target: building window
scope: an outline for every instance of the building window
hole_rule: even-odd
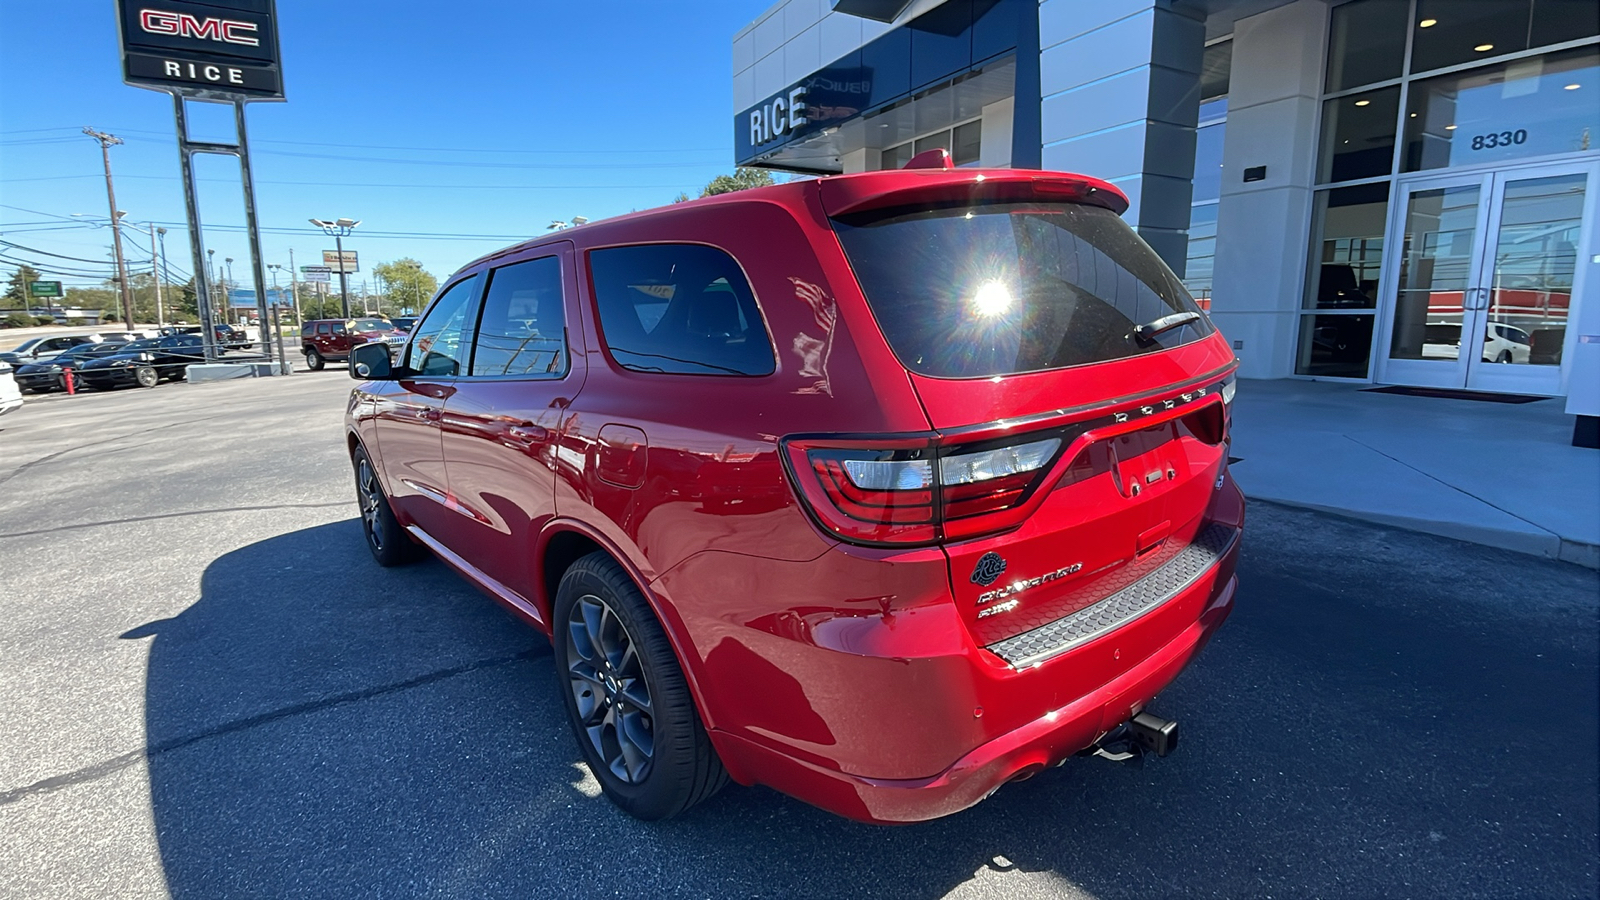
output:
[[[1412,53],[1411,72],[1424,72],[1557,43],[1600,35],[1600,5],[1592,0],[1501,0],[1470,2],[1459,0],[1417,0],[1417,22]]]
[[[1410,85],[1402,171],[1414,171],[1591,150],[1600,136],[1600,50],[1589,47],[1426,79]]]
[[[1213,281],[1216,230],[1218,203],[1212,202],[1192,206],[1189,229],[1184,284],[1201,308],[1209,310]]]
[[[1385,182],[1317,192],[1313,215],[1310,258],[1296,369],[1299,375],[1365,378],[1369,366],[1377,293],[1383,258],[1389,187]]]
[[[1407,23],[1412,0],[1357,0],[1334,8],[1332,12],[1326,82],[1327,92],[1336,92],[1367,84],[1382,82],[1400,77],[1403,70]]]
[[[1317,181],[1325,183],[1388,175],[1392,170],[1401,88],[1394,86],[1324,101],[1322,141],[1320,148]]]
[[[881,151],[881,169],[888,170],[901,168],[915,156],[928,150],[943,148],[950,152],[955,166],[976,165],[980,160],[982,121],[977,119],[947,129],[943,129]]]

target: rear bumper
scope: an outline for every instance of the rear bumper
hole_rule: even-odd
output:
[[[1112,626],[1009,665],[997,650],[947,640],[953,624],[930,610],[878,627],[871,618],[813,619],[811,628],[772,628],[789,639],[774,645],[750,639],[737,668],[717,673],[711,694],[727,696],[732,674],[771,712],[708,697],[712,740],[734,780],[747,784],[762,783],[827,810],[868,823],[908,823],[949,815],[979,802],[1006,783],[1060,763],[1140,711],[1182,671],[1232,611],[1243,499],[1229,480],[1214,511],[1233,536],[1206,567],[1159,600]]]
[[[1100,736],[1138,712],[1180,673],[1232,611],[1237,580],[1231,577],[1211,592],[1202,615],[1159,651],[1101,687],[973,749],[940,774],[927,779],[876,779],[843,773],[732,734],[714,732],[713,739],[726,762],[736,758],[738,767],[756,775],[751,779],[856,820],[880,824],[913,823],[952,814],[980,802],[1008,782],[1050,767],[1091,746]]]

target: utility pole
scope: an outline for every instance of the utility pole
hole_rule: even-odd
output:
[[[112,175],[109,157],[109,146],[123,144],[122,140],[114,135],[99,132],[89,127],[83,127],[82,132],[96,140],[101,144],[109,208],[114,239],[114,250],[123,309],[123,315],[125,330],[132,331],[134,327],[132,299],[123,252],[120,230],[120,216],[115,199]]]
[[[303,321],[297,287],[297,269],[295,268],[294,253],[292,247],[289,251],[290,263],[290,267],[291,289],[294,300],[296,325],[302,325]]]
[[[152,263],[152,268],[154,279],[158,331],[165,327],[162,290],[162,253],[156,237],[156,226],[152,223],[148,223],[153,258]],[[161,231],[164,239],[165,229]]]

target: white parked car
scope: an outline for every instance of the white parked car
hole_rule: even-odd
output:
[[[0,361],[0,415],[9,412],[23,405],[23,397],[13,377],[11,365]]]
[[[1500,323],[1489,323],[1486,330],[1482,359],[1486,362],[1528,364],[1531,347],[1531,337],[1524,329]],[[1454,359],[1459,357],[1462,326],[1456,322],[1426,325],[1422,357],[1429,359]]]

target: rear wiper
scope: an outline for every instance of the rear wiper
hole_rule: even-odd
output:
[[[1138,341],[1146,343],[1152,341],[1157,335],[1173,329],[1199,321],[1201,317],[1200,313],[1186,311],[1168,315],[1134,327],[1133,335]]]

